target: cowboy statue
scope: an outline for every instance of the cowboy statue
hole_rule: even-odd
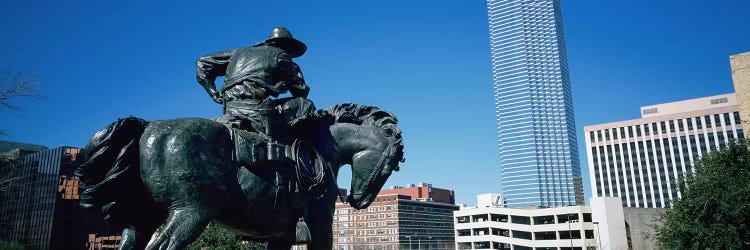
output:
[[[197,80],[205,89],[215,102],[224,105],[224,115],[217,120],[249,135],[237,136],[241,140],[245,139],[248,145],[239,149],[238,160],[246,166],[253,166],[269,160],[276,160],[283,162],[285,158],[285,147],[293,142],[294,136],[290,135],[290,128],[295,126],[300,117],[314,113],[316,109],[313,103],[306,98],[310,89],[306,84],[299,66],[291,60],[302,55],[306,52],[306,45],[293,37],[285,27],[277,27],[270,33],[270,38],[253,46],[237,48],[204,56],[197,60],[196,75]],[[214,82],[218,76],[225,76],[223,87],[218,91]],[[272,99],[288,91],[293,98]]]
[[[234,160],[241,165],[251,169],[260,166],[271,166],[288,167],[291,161],[297,161],[296,171],[305,171],[301,165],[314,166],[316,155],[307,158],[303,152],[312,147],[298,144],[305,142],[298,139],[305,129],[303,118],[312,118],[316,110],[314,104],[306,98],[310,89],[306,84],[299,66],[291,59],[303,55],[307,48],[305,44],[293,37],[289,30],[283,27],[277,27],[272,30],[269,38],[253,46],[237,48],[200,57],[197,61],[196,78],[215,102],[225,105],[223,115],[216,120],[231,128],[235,145]],[[297,183],[303,183],[294,188],[297,193],[301,190],[312,192],[313,196],[321,196],[323,191],[321,181],[306,180]],[[297,224],[298,242],[305,242],[309,240],[309,232],[305,223],[301,221]],[[224,76],[224,86],[218,91],[214,81],[218,76]],[[293,97],[273,99],[287,92]],[[299,164],[301,155],[306,159],[307,164]]]

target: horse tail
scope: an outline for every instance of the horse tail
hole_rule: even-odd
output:
[[[134,117],[128,117],[117,121],[99,131],[90,139],[85,148],[85,162],[74,173],[81,180],[80,195],[80,205],[85,208],[101,209],[107,221],[122,220],[128,207],[134,206],[133,197],[138,197],[134,192],[145,192],[145,188],[139,177],[139,140],[148,124],[145,120]]]

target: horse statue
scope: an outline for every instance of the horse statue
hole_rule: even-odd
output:
[[[86,145],[86,161],[76,172],[82,182],[82,206],[101,210],[107,220],[122,228],[121,250],[132,249],[167,250],[184,249],[201,234],[209,222],[225,227],[247,240],[267,242],[269,249],[290,249],[294,243],[297,223],[302,216],[310,229],[309,249],[332,249],[332,224],[335,202],[340,194],[336,182],[339,168],[348,164],[352,167],[351,192],[345,199],[353,208],[362,209],[368,207],[393,171],[399,171],[398,163],[403,162],[403,146],[401,133],[394,115],[379,108],[348,103],[317,111],[307,122],[315,126],[307,126],[303,137],[287,148],[295,156],[291,164],[278,165],[242,166],[236,162],[237,147],[232,130],[223,124],[212,120],[200,118],[148,121],[133,117],[118,120],[94,135]]]

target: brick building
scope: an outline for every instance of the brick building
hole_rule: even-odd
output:
[[[345,250],[362,249],[454,249],[454,238],[452,213],[460,207],[453,204],[455,199],[453,190],[434,188],[428,184],[423,183],[419,185],[410,185],[406,187],[394,187],[388,190],[382,190],[369,208],[361,210],[356,210],[344,203],[337,203],[333,226],[334,234],[333,244],[335,249]]]

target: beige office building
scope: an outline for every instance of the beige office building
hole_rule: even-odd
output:
[[[730,62],[734,86],[737,97],[740,116],[743,120],[748,121],[750,118],[750,52],[743,53],[730,56]],[[748,131],[745,131],[745,137],[748,137]]]
[[[744,138],[738,107],[737,98],[734,93],[641,107],[641,119],[636,119],[589,126],[584,127],[587,156],[593,197],[620,197],[624,207],[661,208],[670,207],[670,201],[681,196],[676,186],[677,179],[685,173],[692,170],[692,163],[703,155],[724,145],[731,139]]]

